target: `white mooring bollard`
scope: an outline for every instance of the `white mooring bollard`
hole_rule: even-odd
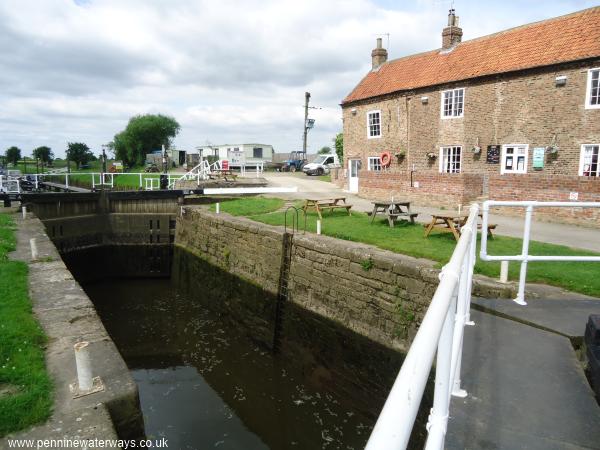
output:
[[[89,342],[83,341],[75,344],[74,347],[77,372],[78,388],[80,392],[90,391],[93,386],[91,359],[89,351]]]
[[[321,221],[319,218],[317,221],[317,235],[321,235]]]
[[[217,214],[221,213],[220,212],[220,204],[218,201],[215,206],[216,215]]]
[[[22,218],[25,219],[26,219],[27,215],[27,209],[25,205],[23,205],[22,208]]]
[[[35,238],[31,238],[30,241],[31,252],[31,256],[33,260],[37,260],[39,255],[38,250],[37,243]]]
[[[505,283],[509,282],[508,281],[508,280],[509,261],[505,260],[503,260],[502,262],[501,260],[500,278],[500,282]]]

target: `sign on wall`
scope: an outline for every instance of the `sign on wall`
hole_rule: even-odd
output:
[[[545,148],[543,147],[537,147],[533,149],[533,168],[536,169],[541,169],[544,167],[545,153]]]
[[[487,148],[487,157],[486,162],[489,164],[499,164],[500,162],[500,146],[498,145],[489,145]]]

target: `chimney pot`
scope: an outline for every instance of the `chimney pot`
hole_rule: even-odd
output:
[[[376,48],[371,52],[372,60],[372,70],[376,70],[383,64],[387,61],[387,57],[388,55],[387,50],[382,47],[382,38],[377,38],[376,43]]]
[[[448,26],[443,29],[442,36],[442,49],[449,49],[461,42],[463,33],[461,28],[458,25],[459,21],[459,17],[455,15],[455,10],[450,8],[448,16]]]

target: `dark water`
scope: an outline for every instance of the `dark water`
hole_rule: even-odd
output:
[[[94,303],[107,329],[131,370],[139,389],[147,437],[167,437],[170,449],[354,449],[363,448],[400,364],[400,358],[371,344],[354,342],[352,337],[323,320],[292,309],[287,310],[287,331],[281,353],[276,356],[270,351],[260,330],[271,323],[266,319],[253,328],[253,319],[236,317],[249,314],[246,310],[237,311],[221,299],[190,291],[166,279],[123,279],[89,283],[83,286]],[[199,276],[196,290],[208,285],[197,272],[191,271]],[[219,282],[223,286],[232,281],[223,277]]]

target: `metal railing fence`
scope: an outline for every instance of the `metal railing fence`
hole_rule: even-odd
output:
[[[460,386],[460,379],[464,326],[470,323],[469,316],[473,268],[475,263],[479,206],[473,203],[467,222],[461,229],[461,236],[450,260],[440,273],[440,282],[383,408],[366,446],[366,450],[392,450],[405,449],[408,444],[433,362],[434,357],[437,353],[433,407],[430,413],[427,425],[428,436],[425,449],[443,450],[448,419],[450,399],[452,395],[462,397],[468,395]]]
[[[521,305],[526,305],[525,296],[525,289],[528,261],[573,261],[600,262],[600,256],[561,256],[529,255],[529,247],[531,231],[531,225],[534,209],[543,207],[562,208],[566,207],[573,208],[600,208],[600,202],[549,202],[527,201],[484,201],[483,206],[482,229],[487,229],[490,207],[500,206],[505,207],[516,207],[525,208],[525,221],[523,235],[522,251],[520,255],[489,255],[487,252],[487,233],[482,233],[480,257],[483,261],[521,261],[518,293],[514,301]]]

